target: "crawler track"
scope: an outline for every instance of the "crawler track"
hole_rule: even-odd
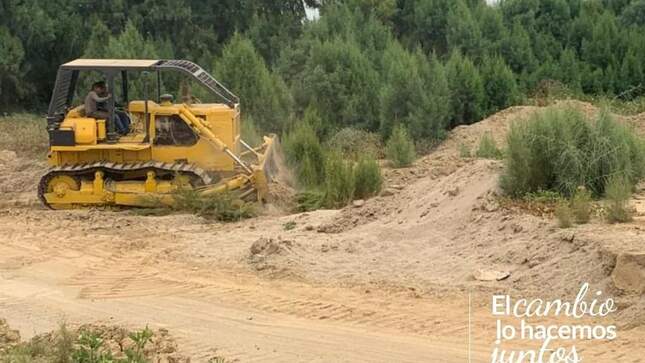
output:
[[[40,180],[38,187],[38,199],[46,206],[53,209],[46,200],[44,196],[46,192],[48,182],[55,176],[64,175],[70,176],[78,180],[84,177],[92,177],[96,171],[103,171],[106,179],[121,180],[144,178],[147,171],[154,171],[158,177],[171,177],[176,174],[188,176],[190,181],[193,186],[199,186],[211,184],[214,180],[206,171],[194,165],[187,163],[168,163],[151,161],[134,163],[117,163],[102,161],[100,162],[65,165],[51,168]]]

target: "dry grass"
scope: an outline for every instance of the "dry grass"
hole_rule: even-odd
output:
[[[42,157],[48,151],[48,138],[46,130],[46,120],[42,117],[32,114],[16,114],[9,116],[0,117],[0,150],[10,150],[16,152],[18,155],[28,157]]]

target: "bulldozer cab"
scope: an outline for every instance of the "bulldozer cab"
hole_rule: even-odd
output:
[[[49,138],[48,162],[52,168],[42,180],[38,191],[42,201],[48,206],[65,207],[76,205],[118,204],[142,206],[142,196],[161,196],[167,198],[180,182],[178,176],[189,179],[192,187],[201,186],[203,193],[239,190],[243,196],[257,195],[257,199],[265,199],[268,190],[267,181],[274,137],[264,137],[263,145],[251,147],[240,138],[240,99],[195,63],[183,60],[77,59],[60,66],[47,115],[47,127]],[[75,95],[85,94],[91,90],[86,86],[77,93],[77,88],[83,81],[82,75],[89,73],[99,78],[92,81],[105,80],[110,96],[100,113],[86,114],[83,104]],[[177,86],[180,76],[200,85],[216,102],[202,103],[189,94],[162,94],[162,75],[170,71]],[[126,134],[118,134],[116,122],[117,113],[125,115],[134,124]],[[180,93],[180,87],[168,87]]]
[[[51,149],[50,158],[52,164],[73,163],[93,160],[91,150],[122,150],[119,155],[111,157],[116,163],[142,159],[141,153],[149,153],[149,158],[171,162],[184,159],[207,169],[233,170],[237,161],[229,155],[203,157],[212,147],[231,150],[233,154],[239,154],[239,99],[203,69],[192,62],[180,60],[134,60],[78,59],[62,65],[59,70],[47,117]],[[76,90],[82,74],[92,73],[104,79],[111,95],[104,107],[108,115],[104,120],[85,115],[83,101],[74,103],[76,93],[80,95],[90,91],[84,89]],[[196,82],[217,99],[219,103],[195,104],[192,96],[177,95],[186,102],[174,103],[175,96],[162,94],[162,72],[172,72]],[[117,111],[127,117],[132,124],[131,132],[121,136],[116,129]],[[139,97],[132,97],[131,80],[133,74],[137,79]],[[204,135],[199,127],[206,127],[213,135]]]

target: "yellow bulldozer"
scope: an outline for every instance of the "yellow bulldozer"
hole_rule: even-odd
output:
[[[42,178],[38,188],[39,199],[47,206],[54,209],[109,205],[149,207],[151,199],[169,205],[174,203],[174,193],[180,188],[189,188],[205,195],[217,193],[234,193],[239,199],[265,201],[268,196],[270,180],[275,169],[273,159],[275,136],[264,136],[262,145],[253,148],[240,138],[240,99],[198,65],[186,60],[151,60],[77,59],[60,66],[48,111],[47,123],[50,145],[47,158],[50,168]],[[74,104],[77,85],[85,72],[101,76],[111,94],[102,106],[106,116],[102,119],[86,115],[83,104]],[[171,72],[200,85],[220,103],[199,103],[191,96],[177,104],[171,94],[161,94],[162,72]],[[143,99],[128,100],[130,78],[144,84]],[[128,118],[131,125],[126,133],[117,132],[116,118],[123,115]],[[146,79],[156,80],[157,88],[153,95],[148,95]]]

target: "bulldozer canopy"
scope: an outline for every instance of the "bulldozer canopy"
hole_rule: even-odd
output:
[[[61,65],[61,68],[70,69],[115,69],[124,70],[155,69],[155,67],[161,60],[143,60],[121,59],[77,59]]]
[[[79,72],[95,70],[112,74],[130,71],[173,71],[181,73],[193,79],[219,98],[232,109],[239,102],[239,98],[198,65],[186,60],[145,60],[123,59],[77,59],[61,65],[59,69],[48,112],[48,118],[60,122],[66,111],[70,106]]]

